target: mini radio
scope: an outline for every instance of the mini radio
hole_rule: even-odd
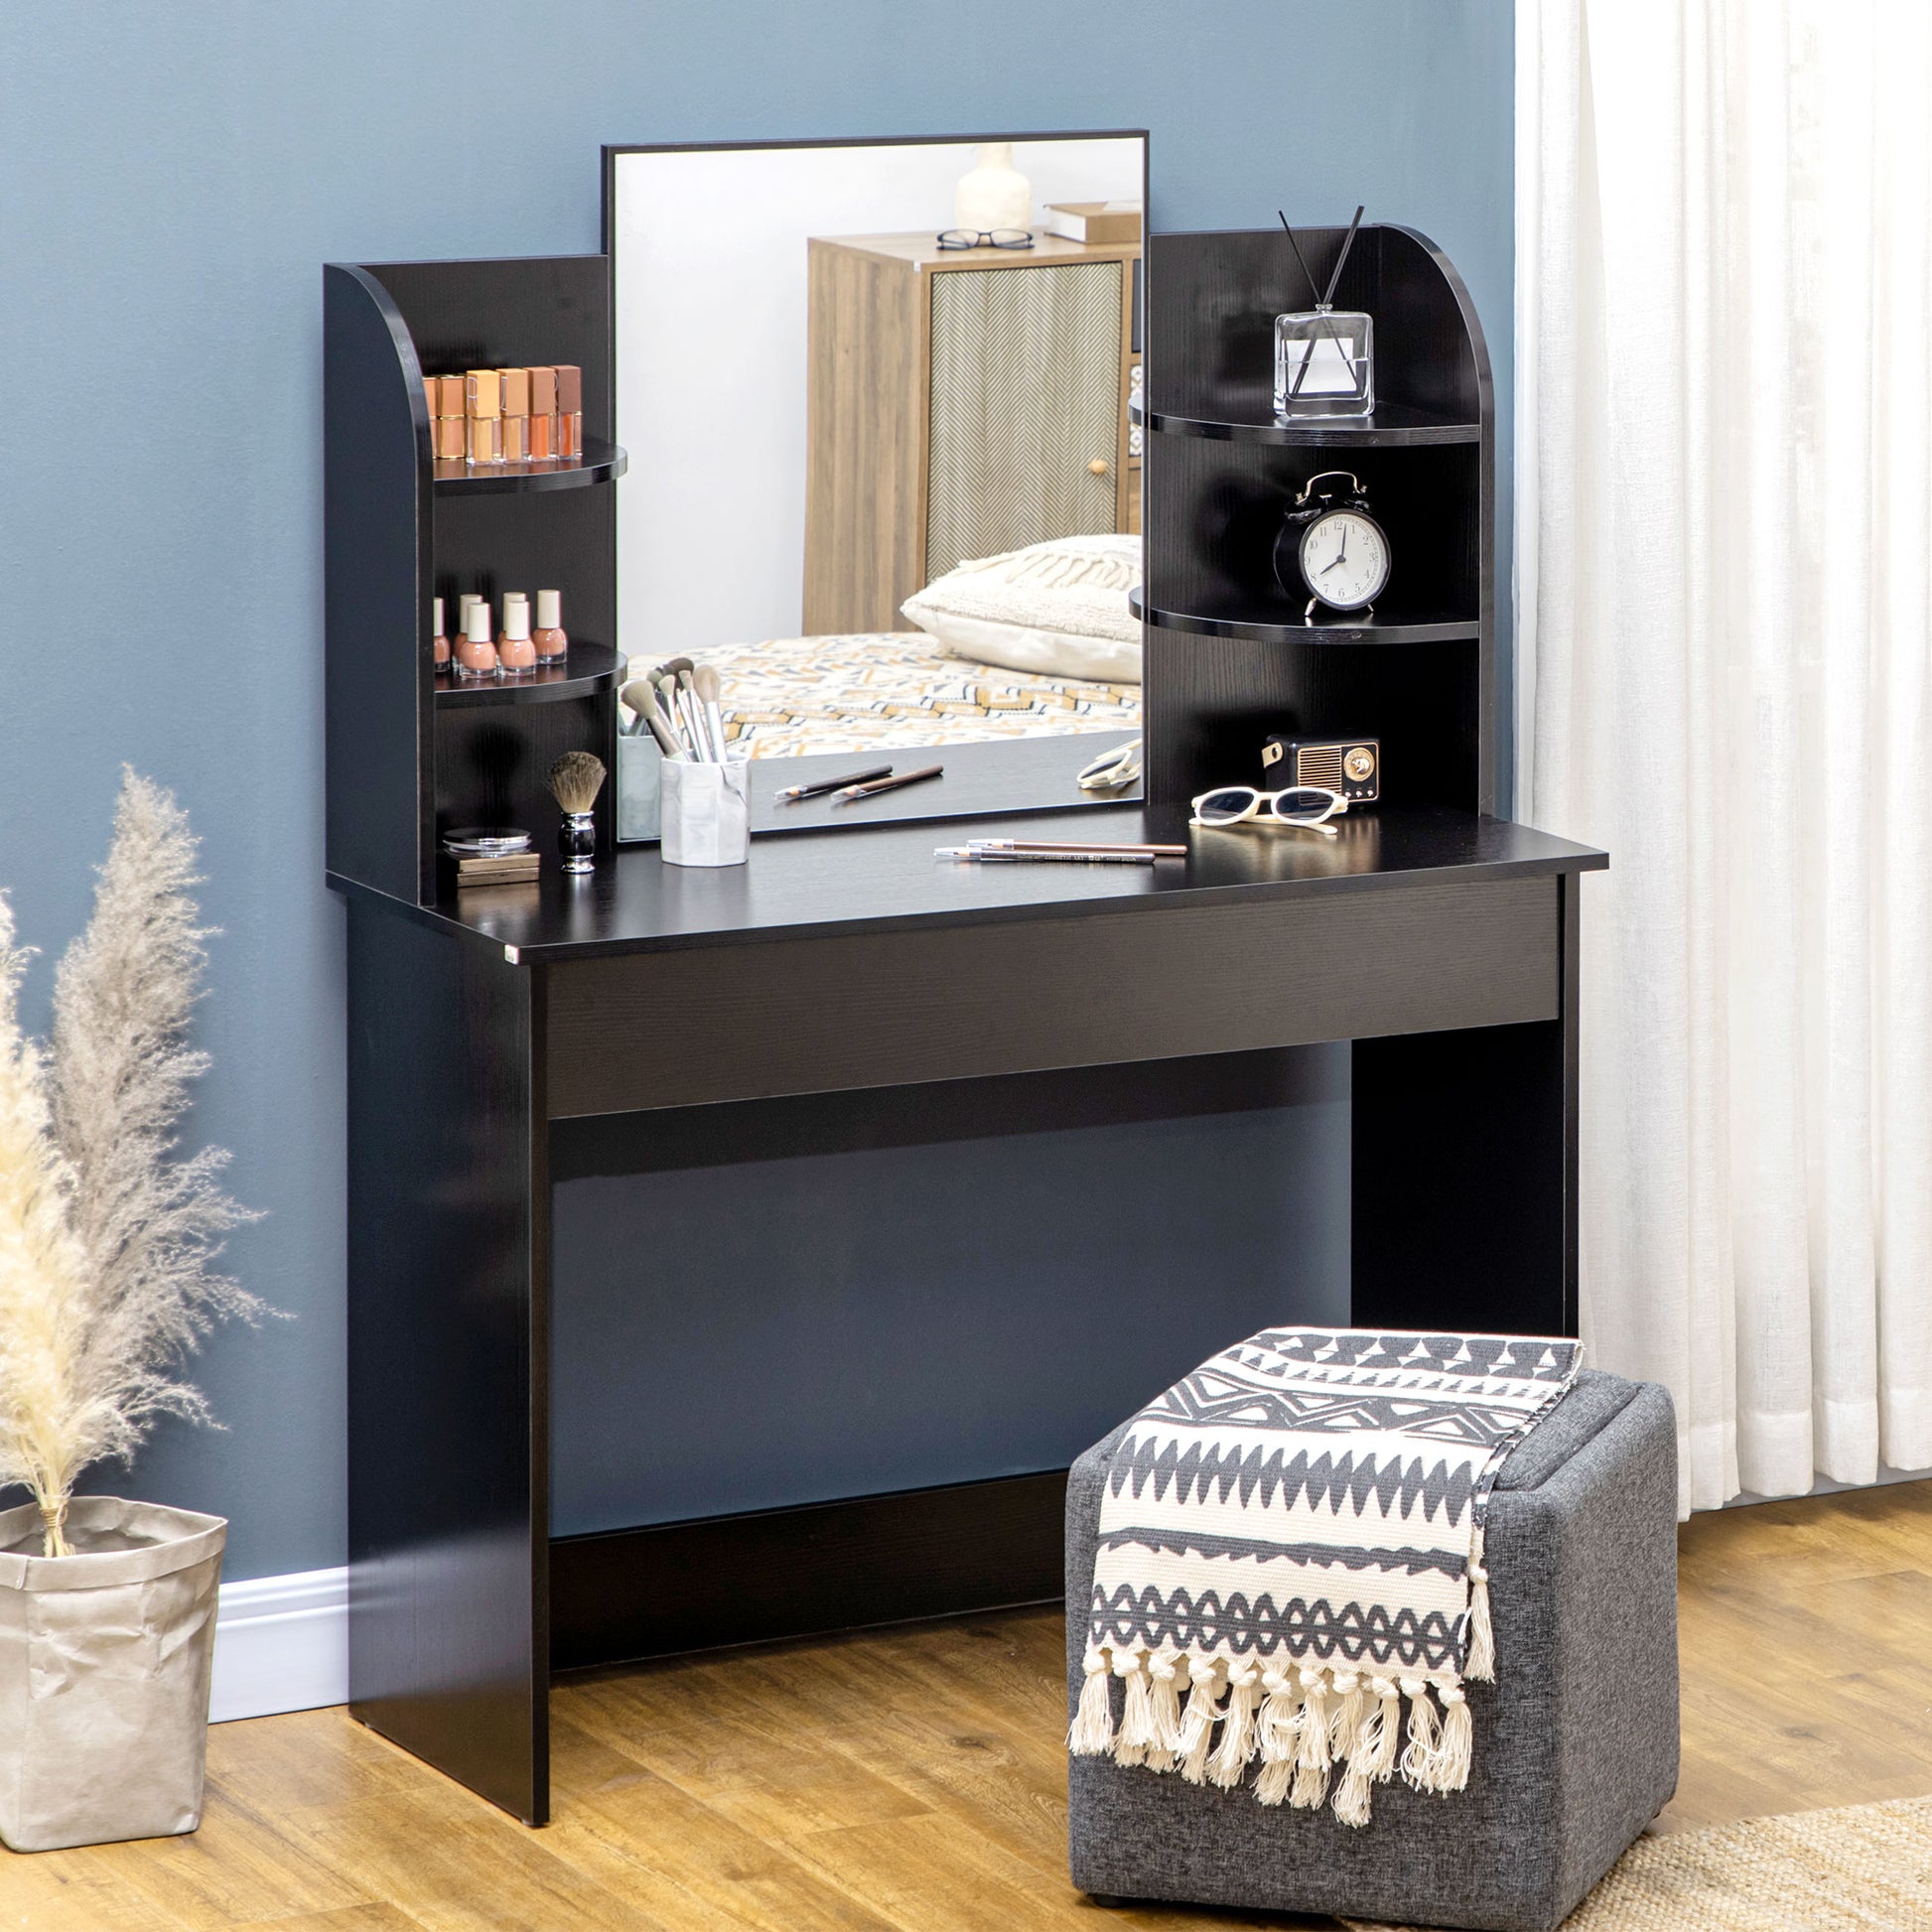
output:
[[[1266,740],[1261,754],[1264,772],[1287,784],[1317,787],[1338,793],[1352,805],[1379,800],[1380,760],[1379,740],[1373,738],[1300,739],[1277,734]]]

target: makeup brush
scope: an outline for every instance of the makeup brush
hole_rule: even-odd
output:
[[[588,874],[595,868],[596,828],[593,808],[606,774],[606,766],[593,753],[574,751],[561,755],[548,769],[548,782],[563,814],[558,834],[563,873]]]
[[[693,690],[705,713],[718,762],[726,762],[726,741],[721,708],[721,678],[714,665],[695,666],[692,676]]]
[[[591,813],[606,775],[606,767],[600,759],[588,752],[572,751],[562,755],[552,764],[547,775],[549,785],[561,809],[569,816]]]
[[[625,684],[620,693],[621,700],[636,714],[638,733],[647,732],[655,739],[664,757],[684,762],[685,755],[661,713],[657,691],[645,679],[637,679]]]

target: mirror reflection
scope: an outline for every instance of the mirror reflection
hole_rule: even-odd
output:
[[[632,679],[679,655],[716,670],[726,738],[758,759],[1048,735],[1139,731],[1141,642],[1127,593],[1140,582],[1140,436],[1128,420],[1140,373],[1139,290],[1146,156],[1140,136],[618,152],[611,159],[609,229],[616,290],[618,436],[631,462],[619,501],[620,628]]]

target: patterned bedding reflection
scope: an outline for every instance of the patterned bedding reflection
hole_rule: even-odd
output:
[[[1044,735],[1141,729],[1140,686],[1052,678],[970,662],[950,654],[925,632],[817,635],[694,650],[693,662],[713,664],[721,674],[727,737],[761,757],[965,743]],[[631,658],[631,676],[643,673],[649,661]]]

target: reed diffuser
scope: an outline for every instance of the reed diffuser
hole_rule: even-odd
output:
[[[565,753],[550,767],[547,781],[564,815],[558,836],[563,871],[567,874],[588,874],[594,870],[596,849],[595,802],[606,775],[606,765],[593,754],[577,751]]]
[[[1365,312],[1336,312],[1331,303],[1361,224],[1364,208],[1358,206],[1325,288],[1316,283],[1284,211],[1280,214],[1295,260],[1315,301],[1312,310],[1280,314],[1275,318],[1274,412],[1278,420],[1366,416],[1374,410],[1373,321]]]

